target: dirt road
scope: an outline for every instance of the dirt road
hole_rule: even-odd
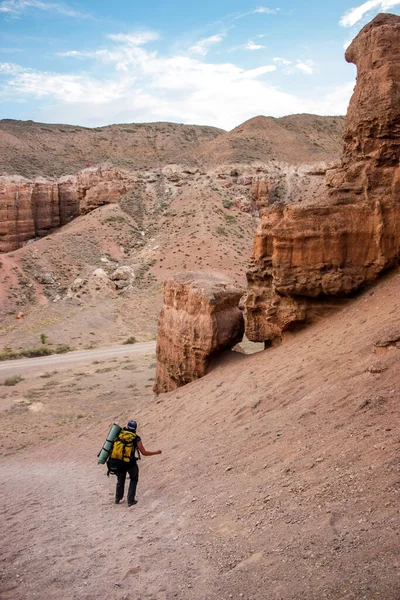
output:
[[[19,359],[0,363],[0,377],[4,377],[18,373],[33,373],[38,370],[68,367],[78,364],[124,356],[141,355],[155,351],[156,342],[152,341],[129,345],[113,346],[113,347],[90,350],[75,351],[64,354],[53,355],[45,357]]]

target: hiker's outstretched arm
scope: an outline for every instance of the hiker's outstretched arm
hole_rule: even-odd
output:
[[[161,450],[152,451],[148,451],[145,449],[143,444],[142,441],[139,441],[137,445],[138,448],[141,454],[145,456],[157,455],[162,453]]]

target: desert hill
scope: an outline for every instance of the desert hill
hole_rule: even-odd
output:
[[[172,273],[186,269],[228,273],[232,279],[244,285],[246,268],[251,249],[258,212],[252,198],[249,184],[251,176],[232,184],[230,174],[219,172],[206,175],[196,171],[190,173],[172,167],[162,172],[136,172],[132,189],[119,199],[78,217],[54,233],[12,252],[1,255],[0,282],[0,332],[3,346],[35,345],[43,332],[53,341],[67,343],[74,347],[121,342],[132,334],[143,341],[155,337],[157,317],[162,301],[162,281]],[[131,269],[132,277],[125,288],[117,278],[114,282],[110,277],[120,267]],[[19,322],[15,317],[20,310],[25,314]]]
[[[190,151],[189,156],[194,158],[202,164],[213,166],[220,164],[247,163],[258,161],[278,161],[293,164],[310,163],[336,159],[340,154],[342,147],[342,139],[344,123],[344,117],[325,117],[307,114],[299,114],[278,118],[259,116],[252,118],[234,129],[202,144],[196,149]]]
[[[30,121],[19,121],[6,119],[0,121],[0,174],[21,175],[28,178],[43,176],[52,178],[67,174],[75,173],[83,168],[96,165],[107,161],[119,167],[131,169],[162,166],[167,163],[178,162],[179,158],[203,142],[208,141],[225,132],[214,127],[163,123],[124,124],[93,128],[93,129],[78,126],[37,123]]]
[[[155,400],[150,388],[154,373],[154,357],[114,360],[53,372],[47,367],[2,393],[4,404],[0,495],[2,504],[1,551],[2,595],[17,600],[67,597],[94,600],[152,598],[159,600],[267,599],[345,600],[398,600],[399,396],[399,345],[400,273],[396,271],[349,303],[342,311],[300,332],[287,335],[283,345],[249,357],[232,353],[216,364],[207,377]],[[96,465],[96,455],[113,420],[122,423],[134,416],[139,420],[139,431],[148,449],[162,448],[162,456],[142,459],[137,504],[134,508],[113,504],[115,479],[105,477],[105,468]]]
[[[77,126],[44,124],[31,121],[0,120],[0,174],[19,175],[29,178],[43,176],[52,178],[73,173],[87,167],[106,162],[125,169],[154,168],[170,163],[188,164],[197,166],[242,163],[246,164],[256,161],[266,162],[273,159],[293,164],[331,160],[339,155],[342,143],[343,117],[324,117],[313,115],[293,115],[285,118],[257,117],[247,122],[228,133],[213,127],[165,123],[121,124],[91,129]]]

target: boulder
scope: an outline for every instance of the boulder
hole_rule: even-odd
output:
[[[156,393],[168,392],[205,375],[211,356],[231,348],[241,341],[244,333],[244,323],[243,314],[239,307],[239,302],[244,291],[224,278],[209,274],[194,272],[183,272],[170,277],[164,284],[164,304],[159,317],[157,343],[157,368],[154,389]]]
[[[348,295],[374,279],[383,271],[397,264],[400,252],[400,16],[385,14],[378,16],[362,29],[347,50],[346,59],[357,64],[357,83],[351,100],[345,125],[343,155],[341,165],[327,171],[324,187],[317,188],[313,198],[305,197],[303,202],[290,205],[282,201],[264,209],[256,234],[251,267],[247,273],[248,291],[246,306],[246,335],[253,341],[265,341],[280,338],[282,332],[298,323],[310,320],[330,303],[329,299]],[[266,192],[258,186],[254,193],[262,197]]]

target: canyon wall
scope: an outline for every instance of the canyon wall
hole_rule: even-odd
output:
[[[135,184],[135,179],[133,175],[119,170],[114,167],[103,167],[88,168],[73,176],[66,176],[55,182],[51,182],[41,179],[30,181],[18,176],[14,177],[4,176],[0,177],[0,252],[6,252],[18,249],[31,239],[44,236],[78,216],[106,203],[115,202]]]
[[[357,83],[350,104],[345,125],[342,165],[327,172],[324,185],[315,196],[306,195],[303,200],[290,206],[280,201],[262,211],[262,218],[256,233],[251,267],[247,273],[248,289],[246,304],[246,335],[253,341],[272,341],[280,338],[282,331],[295,325],[312,319],[316,311],[320,312],[327,299],[349,294],[367,282],[374,280],[382,271],[396,264],[400,252],[400,16],[381,14],[363,28],[346,51],[346,61],[357,64]]]
[[[223,278],[204,273],[186,272],[174,275],[164,282],[164,304],[159,317],[157,341],[157,368],[154,389],[156,393],[168,392],[205,375],[210,357],[223,350],[229,349],[242,340],[244,331],[244,321],[242,312],[239,308],[239,302],[244,291]]]

